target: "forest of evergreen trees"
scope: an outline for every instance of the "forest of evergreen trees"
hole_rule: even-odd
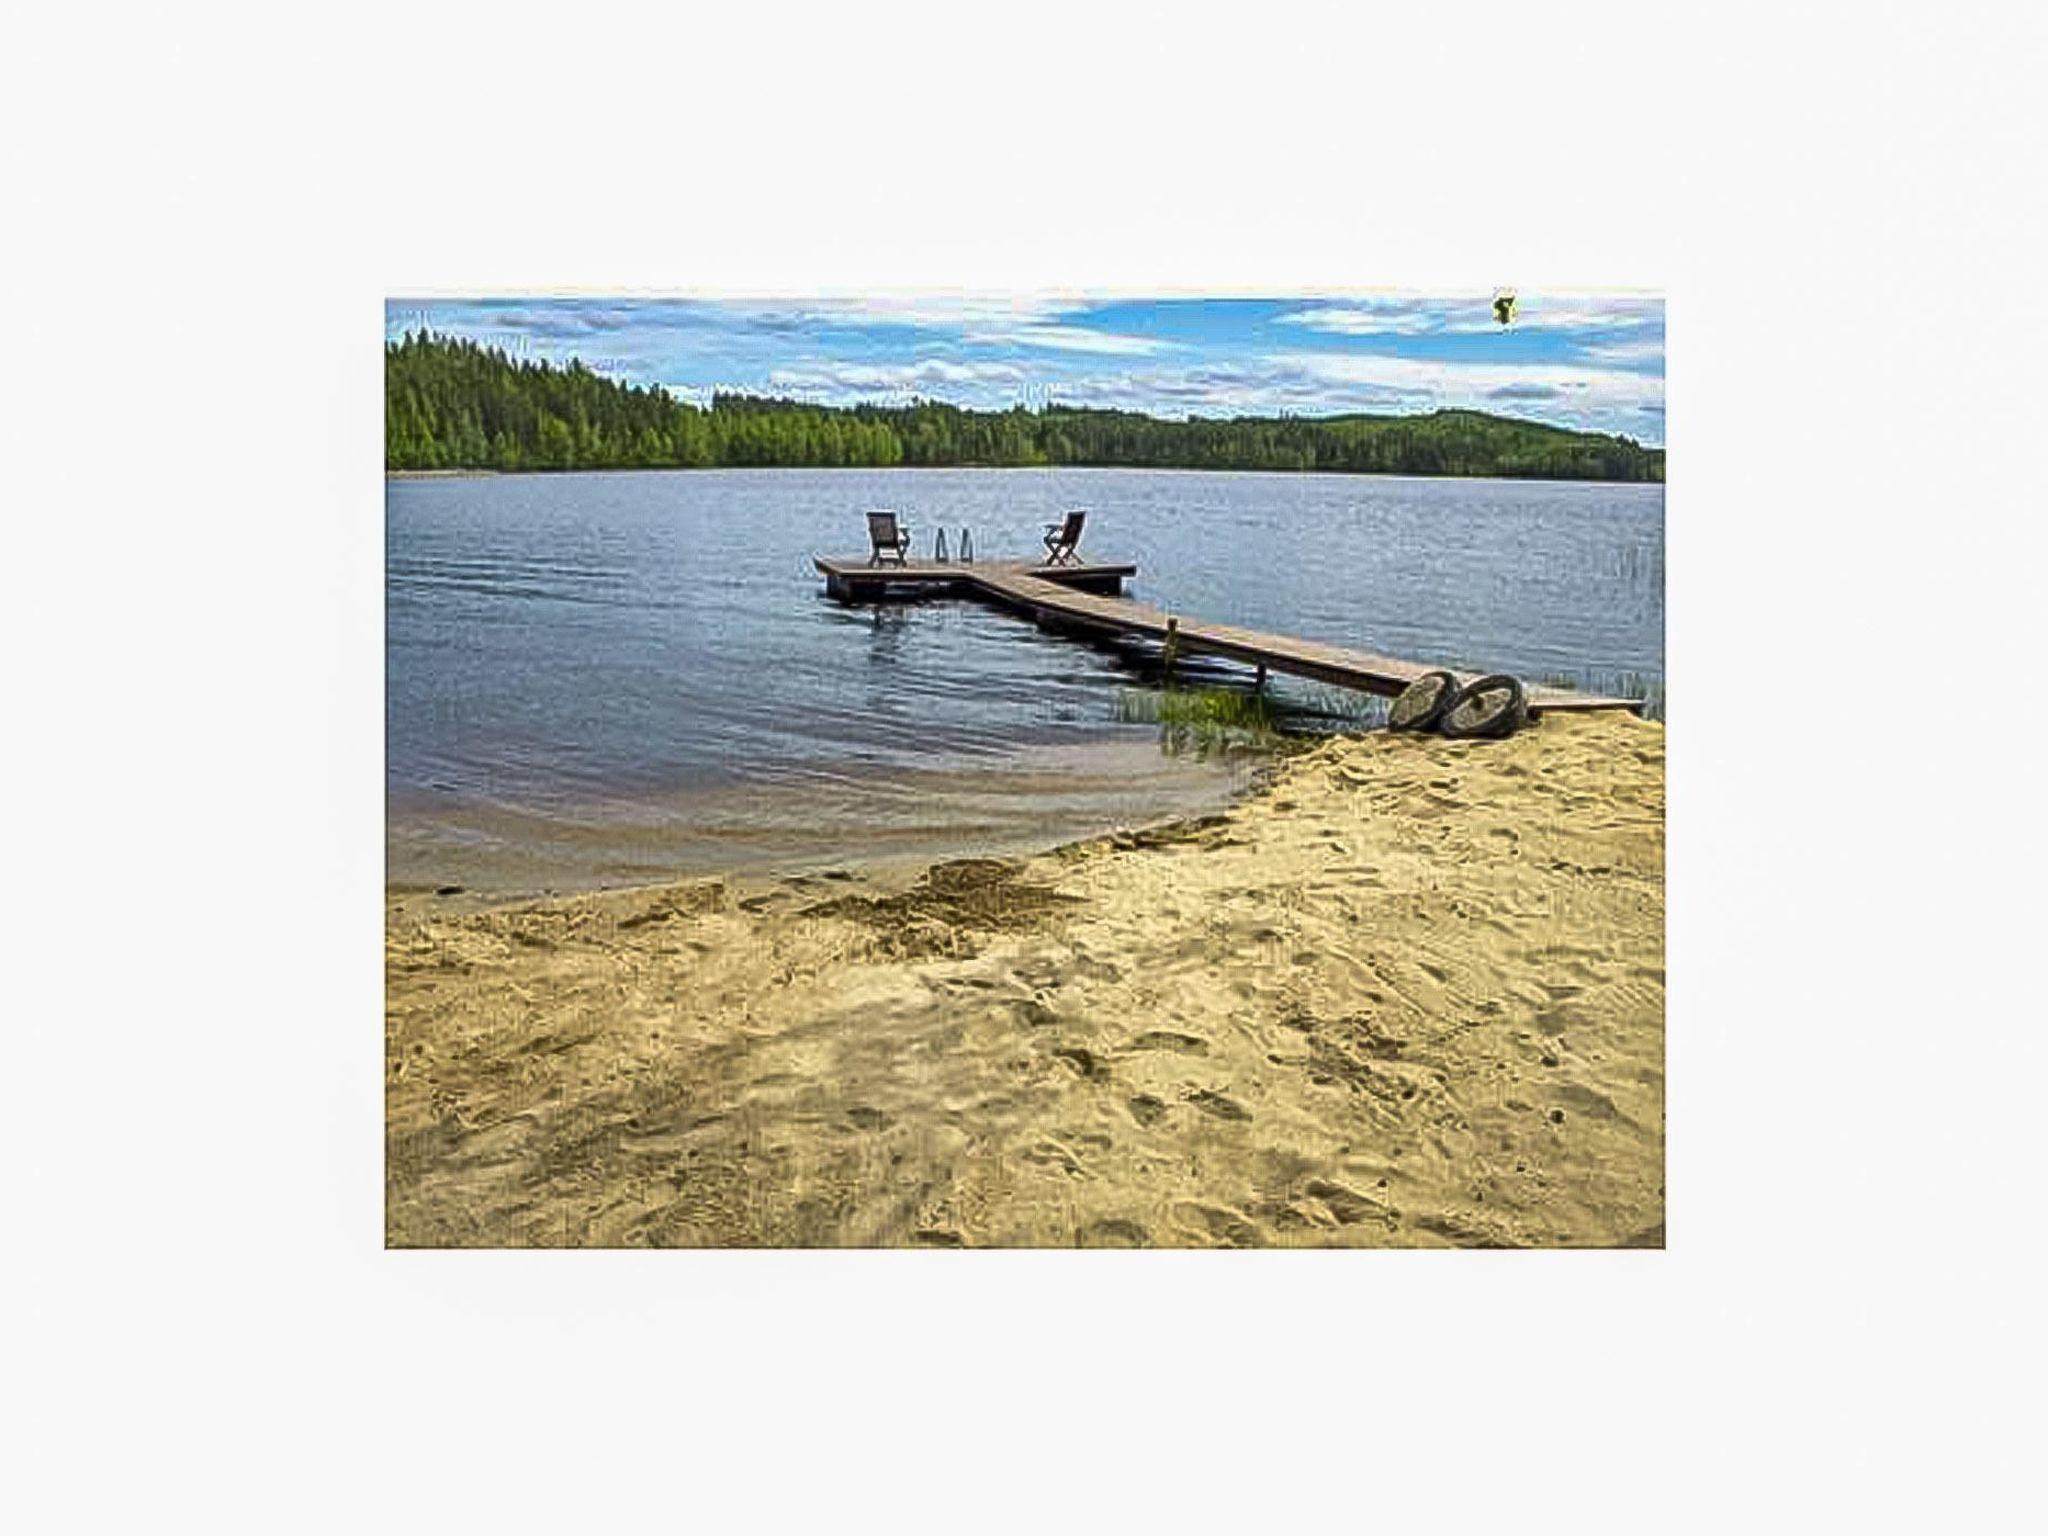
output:
[[[740,466],[1067,465],[1246,470],[1297,470],[1661,482],[1665,454],[1624,437],[1578,432],[1461,409],[1422,415],[1161,420],[1138,413],[1053,406],[980,412],[930,401],[904,406],[829,407],[741,395],[717,394],[708,409],[675,399],[659,388],[630,386],[601,377],[575,361],[563,367],[517,359],[469,341],[421,332],[386,347],[386,464],[388,470],[483,469],[503,471]]]

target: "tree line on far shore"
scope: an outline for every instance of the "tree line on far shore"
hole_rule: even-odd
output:
[[[386,468],[392,471],[476,469],[502,471],[753,466],[824,467],[1077,465],[1230,470],[1278,470],[1662,482],[1665,454],[1624,437],[1574,431],[1467,410],[1445,410],[1418,416],[1248,417],[1171,421],[1130,412],[1061,406],[982,412],[936,402],[838,407],[721,392],[706,409],[659,390],[606,379],[582,365],[519,360],[471,341],[418,332],[386,346]]]

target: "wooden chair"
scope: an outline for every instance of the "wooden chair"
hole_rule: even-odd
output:
[[[1086,515],[1082,509],[1066,512],[1062,522],[1045,525],[1044,543],[1047,551],[1047,565],[1077,564],[1077,549]]]
[[[905,562],[911,540],[908,525],[900,525],[895,511],[871,511],[866,513],[872,549],[869,565],[880,565],[891,561],[901,566]]]

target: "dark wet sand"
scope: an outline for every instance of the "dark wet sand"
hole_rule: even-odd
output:
[[[1213,812],[1232,803],[1257,777],[1263,762],[1253,753],[1163,754],[1157,740],[1134,732],[1124,737],[1007,754],[988,764],[840,773],[788,771],[776,782],[613,795],[568,806],[529,807],[455,795],[413,792],[387,800],[386,864],[392,887],[431,891],[449,883],[502,898],[633,886],[738,871],[800,873],[844,866],[922,865],[964,847],[998,853],[1027,853],[1103,829]]]

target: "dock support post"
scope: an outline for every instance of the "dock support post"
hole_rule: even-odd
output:
[[[1170,683],[1178,649],[1178,621],[1176,616],[1168,616],[1166,623],[1166,630],[1163,653],[1163,672],[1165,680]]]
[[[1268,670],[1266,663],[1262,661],[1257,664],[1255,691],[1263,692],[1267,682]]]

